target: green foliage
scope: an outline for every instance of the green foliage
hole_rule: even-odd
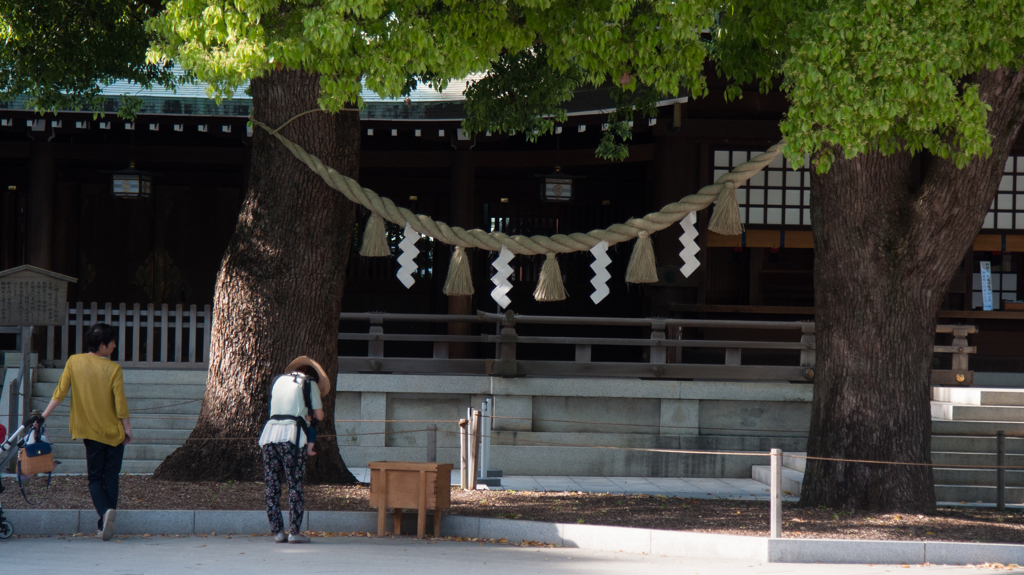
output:
[[[602,0],[399,0],[169,0],[163,13],[148,25],[158,38],[149,56],[154,63],[171,57],[211,86],[210,95],[216,98],[229,96],[247,81],[280,67],[320,74],[322,108],[332,111],[359,104],[362,85],[385,97],[399,97],[419,80],[440,89],[450,80],[481,72],[486,75],[469,88],[467,130],[477,132],[488,130],[523,133],[530,139],[549,132],[566,117],[562,105],[579,87],[611,85],[618,105],[600,151],[607,157],[624,158],[629,131],[623,128],[635,109],[651,113],[658,94],[677,96],[684,86],[697,95],[707,92],[702,74],[706,53],[699,31],[714,24],[714,12],[697,2]]]
[[[0,101],[7,101],[25,95],[29,106],[41,111],[103,109],[102,86],[120,79],[129,80],[149,89],[154,83],[173,87],[175,79],[169,63],[153,64],[146,63],[146,52],[149,42],[143,23],[160,9],[160,0],[0,0]],[[128,113],[136,101],[126,100]]]
[[[817,170],[826,172],[838,150],[849,157],[874,149],[888,154],[899,150],[931,153],[963,165],[973,156],[989,154],[991,147],[986,125],[987,109],[970,77],[973,73],[1002,66],[1020,66],[1024,47],[1024,0],[848,0],[793,2],[774,0],[741,0],[723,10],[714,34],[712,52],[721,73],[741,84],[758,79],[764,89],[781,77],[781,86],[792,102],[781,128],[788,142],[786,155],[797,164],[806,153],[815,154]]]

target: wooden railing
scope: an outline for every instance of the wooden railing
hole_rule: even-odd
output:
[[[504,376],[619,377],[812,382],[815,364],[814,322],[802,321],[757,321],[651,318],[605,318],[479,313],[472,315],[363,313],[341,313],[338,363],[341,373],[469,374]],[[118,328],[118,346],[113,357],[125,367],[206,368],[210,342],[211,307],[108,304],[71,304],[64,326],[47,328],[43,357],[47,365],[62,366],[70,354],[84,352],[83,331],[95,322],[104,322]],[[935,345],[934,353],[951,355],[950,369],[933,369],[932,385],[972,385],[974,373],[968,370],[968,356],[977,349],[968,345],[967,335],[977,333],[974,326],[938,325],[936,332],[953,336],[951,345]],[[448,335],[449,327],[454,325],[477,335]],[[459,348],[463,357],[451,357],[449,351]],[[364,352],[358,342],[366,342]]]
[[[388,314],[382,313],[342,313],[340,319],[344,325],[367,322],[368,331],[339,333],[339,340],[347,342],[367,341],[366,355],[340,355],[339,371],[355,373],[481,374],[508,377],[531,376],[580,377],[630,377],[672,379],[716,379],[809,382],[814,378],[815,342],[813,322],[784,322],[643,318],[602,318],[516,315],[479,312],[475,315]],[[953,346],[937,345],[934,353],[953,354],[952,370],[933,370],[933,385],[972,385],[974,374],[967,369],[967,357],[977,349],[967,346],[967,334],[976,333],[973,326],[944,326],[937,327],[937,332],[954,334]],[[527,326],[575,326],[579,332],[591,326],[638,327],[650,334],[646,337],[601,337],[521,335],[516,328]],[[441,333],[407,333],[385,330],[385,326],[409,326],[417,323],[450,324],[491,324],[495,334],[451,335]],[[789,333],[777,339],[799,339],[795,341],[688,339],[681,337],[685,328],[749,332],[780,331]],[[592,353],[595,347],[646,347],[642,361],[602,361]],[[571,347],[574,351],[574,360],[523,359],[519,351],[531,346]],[[385,355],[386,342],[431,342],[432,354],[415,357]],[[482,344],[494,344],[490,358],[449,358],[449,350],[453,344]],[[744,350],[773,351],[790,360],[788,365],[744,365]],[[717,350],[716,357],[725,357],[721,363],[686,363],[682,350]]]
[[[118,345],[112,357],[124,367],[206,368],[210,339],[211,305],[206,305],[200,310],[195,304],[187,307],[179,304],[173,307],[166,305],[119,304],[116,308],[110,302],[101,307],[95,301],[87,307],[82,301],[69,306],[64,326],[47,327],[44,352],[40,355],[48,365],[62,366],[70,355],[85,352],[84,332],[87,327],[98,322],[106,323],[118,329]]]

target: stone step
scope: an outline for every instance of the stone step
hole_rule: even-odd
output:
[[[188,385],[205,385],[207,380],[207,372],[203,369],[123,369],[123,378],[126,385],[135,384],[146,384],[164,386],[183,384]],[[63,368],[38,368],[37,373],[37,382],[57,383],[63,372]]]
[[[137,444],[133,443],[125,446],[124,460],[163,460],[181,445],[148,444]],[[62,461],[77,458],[84,458],[85,448],[80,442],[73,443],[53,443],[53,457]]]
[[[956,452],[940,452],[932,451],[932,462],[937,465],[960,466],[964,465],[968,466],[991,467],[996,465],[996,453]],[[1018,454],[1006,454],[1004,465],[1011,467],[1024,467],[1024,455]]]
[[[784,494],[799,497],[804,473],[783,466],[782,471],[782,489]],[[771,465],[754,465],[751,469],[751,478],[766,485],[771,485]]]
[[[983,486],[995,486],[997,482],[997,471],[993,469],[979,469],[945,468],[938,467],[933,469],[934,481],[937,485],[960,485]],[[1024,471],[1018,470],[1005,470],[1005,486],[1024,487]]]
[[[939,452],[955,452],[996,453],[997,442],[995,436],[950,436],[933,434],[931,440],[932,453]],[[1007,454],[1024,454],[1024,438],[1016,437],[1006,437],[1005,442],[1005,449]]]
[[[183,415],[196,416],[200,413],[202,399],[186,400],[164,399],[136,399],[128,398],[127,402],[130,416],[133,417],[147,415]],[[70,412],[70,401],[65,400],[50,414],[68,416]],[[33,409],[44,410],[50,401],[48,398],[32,398],[31,405]]]
[[[131,415],[131,424],[133,429],[186,429],[190,431],[196,426],[197,416],[184,414],[178,415],[170,415]],[[69,429],[68,415],[56,413],[47,418],[47,427]]]
[[[131,474],[149,474],[153,473],[163,460],[133,460],[125,459],[122,464],[121,472]],[[65,458],[58,460],[62,463],[56,466],[55,474],[79,474],[83,475],[87,473],[86,459],[82,458]]]
[[[791,453],[783,452],[783,467],[797,471],[801,473],[804,473],[806,469],[806,452]]]
[[[1024,406],[1024,389],[1007,389],[971,387],[967,388],[935,387],[932,390],[932,399],[939,402],[978,406]]]
[[[184,384],[168,385],[134,384],[125,383],[124,388],[126,399],[159,399],[180,401],[202,399],[205,393],[205,385]],[[52,397],[58,383],[36,382],[33,386],[33,398],[48,400]]]
[[[986,436],[995,438],[996,431],[1003,430],[1007,435],[1024,436],[1024,422],[990,421],[956,421],[937,419],[932,419],[932,435],[941,435]]]
[[[996,488],[992,486],[958,485],[936,485],[936,498],[938,502],[989,503],[996,503]],[[1005,491],[1005,503],[1010,504],[1024,504],[1024,487],[1007,487]]]
[[[956,421],[1012,422],[1024,422],[1024,407],[1005,407],[964,405],[946,402],[931,401],[931,415],[933,419]]]

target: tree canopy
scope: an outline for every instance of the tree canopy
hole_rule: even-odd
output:
[[[817,169],[825,172],[839,149],[848,158],[872,150],[887,154],[902,150],[916,153],[924,150],[964,166],[971,156],[988,154],[991,149],[986,125],[987,105],[978,98],[978,87],[970,76],[982,70],[1020,66],[1024,49],[1024,3],[1019,0],[862,0],[793,2],[777,0],[741,0],[723,7],[713,32],[710,53],[720,72],[737,82],[731,92],[735,96],[739,84],[758,80],[765,89],[779,79],[791,105],[780,127],[788,143],[788,153],[795,158],[820,152]]]
[[[685,85],[691,92],[704,93],[703,64],[706,50],[699,31],[714,24],[713,12],[699,3],[608,1],[529,0],[518,2],[485,0],[271,1],[171,0],[148,28],[158,36],[149,56],[154,63],[172,58],[211,86],[211,97],[229,96],[247,81],[279,68],[296,69],[320,75],[320,105],[329,112],[361,104],[360,91],[364,86],[385,97],[400,97],[420,81],[441,89],[452,80],[483,72],[487,75],[468,90],[470,118],[465,126],[472,131],[516,131],[532,138],[552,130],[555,122],[566,118],[562,106],[576,87],[610,85],[619,104],[621,124],[606,134],[608,155],[621,158],[624,148],[613,145],[629,135],[621,129],[634,107],[649,111],[660,96],[677,96]]]
[[[25,95],[29,107],[42,111],[91,109],[97,112],[104,109],[103,87],[118,80],[128,80],[146,88],[157,84],[172,87],[182,78],[176,78],[169,61],[146,63],[146,51],[150,41],[144,23],[162,9],[160,0],[51,0],[44,2],[33,0],[0,0],[0,99],[5,102]],[[124,112],[131,112],[133,99],[125,99]]]

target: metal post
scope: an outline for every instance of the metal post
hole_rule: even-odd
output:
[[[434,424],[430,424],[427,429],[427,462],[433,463],[436,462],[437,434],[437,426]]]
[[[770,456],[771,464],[770,507],[770,538],[781,538],[782,529],[781,514],[781,493],[782,463],[783,453],[781,449],[772,447]]]
[[[22,349],[20,381],[21,394],[21,408],[20,413],[16,414],[16,423],[27,417],[31,407],[31,394],[32,390],[31,373],[31,348],[32,326],[23,326],[21,337]]]
[[[460,451],[460,489],[468,489],[468,455],[467,451],[468,441],[467,433],[468,419],[459,419]]]
[[[996,432],[996,438],[997,442],[996,449],[997,483],[997,498],[996,503],[998,512],[1005,511],[1005,433],[1002,429]]]

